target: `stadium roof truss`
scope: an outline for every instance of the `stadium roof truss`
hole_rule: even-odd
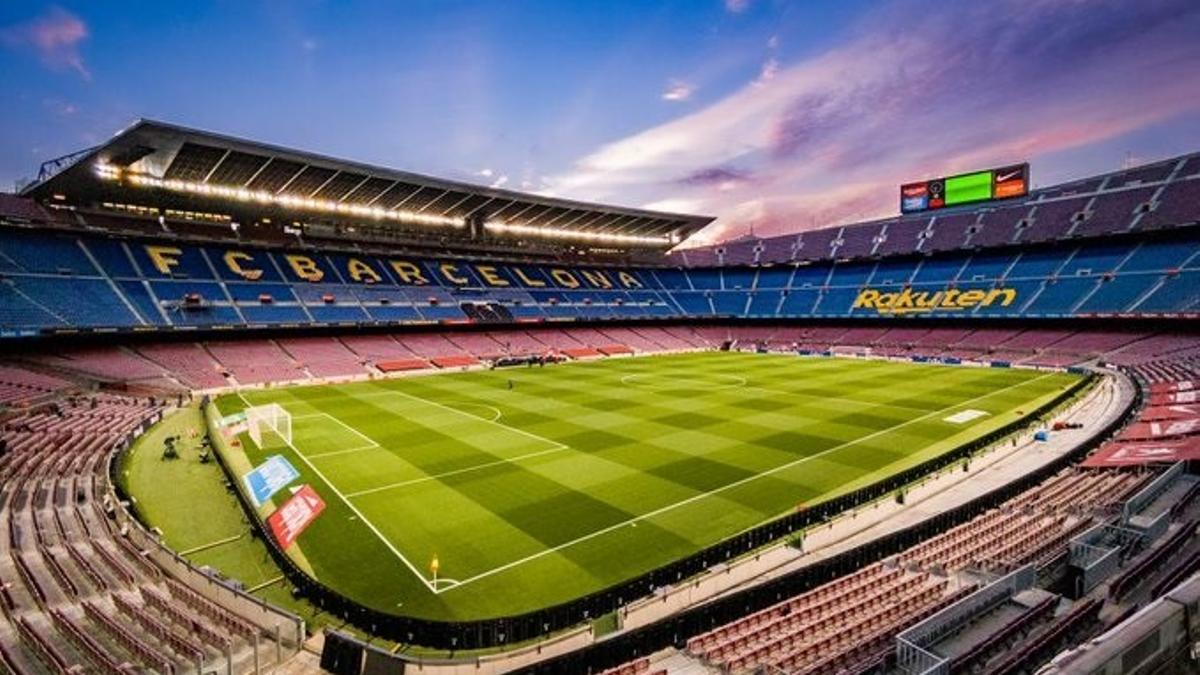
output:
[[[539,237],[623,246],[668,247],[678,243],[714,220],[710,217],[668,213],[583,202],[474,185],[359,163],[154,121],[140,120],[100,145],[44,164],[38,181],[25,188],[21,194],[45,201],[65,198],[75,203],[119,201],[135,188],[155,189],[155,204],[182,210],[211,210],[237,203],[294,211],[298,218],[323,216],[340,220],[386,223],[401,229],[464,228],[475,224],[495,236]]]

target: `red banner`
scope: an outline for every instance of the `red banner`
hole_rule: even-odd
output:
[[[325,504],[310,485],[304,485],[286,502],[268,517],[267,521],[277,541],[282,548],[286,549],[291,546],[300,535],[325,508]]]
[[[1193,437],[1177,440],[1134,442],[1125,441],[1108,443],[1084,462],[1083,467],[1106,467],[1136,465],[1151,463],[1173,463],[1177,461],[1200,459],[1200,438]]]

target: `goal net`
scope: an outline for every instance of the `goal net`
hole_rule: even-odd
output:
[[[270,404],[251,407],[246,409],[247,430],[251,438],[260,448],[264,447],[263,438],[264,431],[273,433],[289,445],[292,443],[292,416],[280,404]]]

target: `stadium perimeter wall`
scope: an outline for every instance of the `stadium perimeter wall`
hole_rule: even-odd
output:
[[[1025,417],[951,451],[855,491],[811,506],[803,511],[783,516],[670,564],[577,600],[521,615],[463,622],[444,622],[401,616],[366,608],[316,580],[292,560],[267,533],[262,537],[273,558],[299,592],[319,608],[375,635],[394,641],[450,651],[495,648],[541,639],[578,626],[620,608],[634,600],[651,595],[658,588],[673,585],[737,557],[818,524],[823,524],[842,512],[870,503],[960,460],[1027,425],[1029,420],[1050,412],[1088,386],[1097,375],[1092,373]],[[231,467],[228,447],[217,428],[220,414],[212,400],[204,405],[206,421],[223,470],[235,486],[239,502],[261,533],[269,531]],[[790,595],[862,566],[862,562],[848,566],[846,561],[857,561],[861,556],[853,551],[830,562],[798,573],[804,580],[798,590],[785,592]],[[718,625],[737,615],[718,612],[706,627]],[[906,537],[904,546],[893,550],[880,548],[873,560],[910,545],[913,539]],[[654,624],[638,632],[659,636]],[[664,644],[674,643],[680,639],[677,635]],[[614,664],[629,660],[619,657]],[[569,669],[557,672],[585,672]],[[753,611],[754,606],[740,611]],[[637,653],[649,653],[639,648]]]

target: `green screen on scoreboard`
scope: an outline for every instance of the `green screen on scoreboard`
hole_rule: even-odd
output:
[[[983,171],[974,173],[945,178],[945,205],[950,206],[958,204],[988,200],[992,198],[992,191],[993,171]]]

